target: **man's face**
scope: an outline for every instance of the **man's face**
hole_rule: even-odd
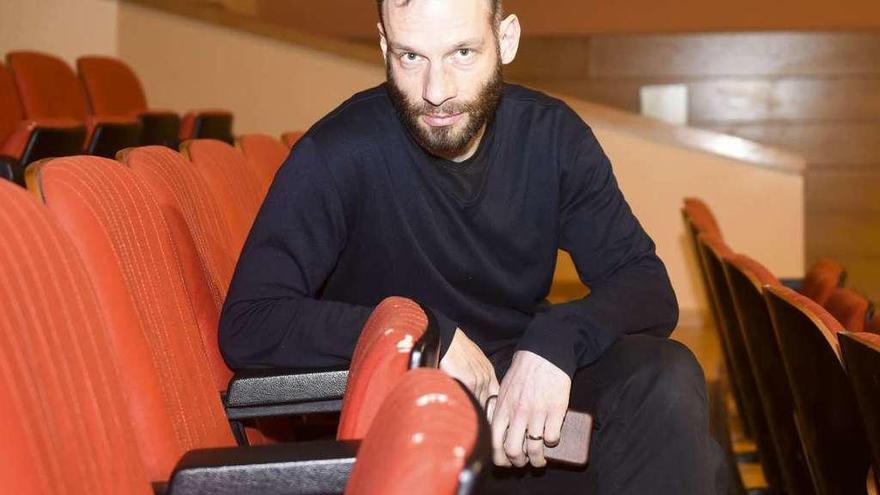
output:
[[[397,0],[387,0],[384,12],[384,29],[387,46],[386,61],[390,96],[404,124],[417,142],[431,154],[448,159],[462,158],[474,151],[487,121],[495,111],[502,90],[501,65],[489,0],[412,0],[407,6],[397,6]]]

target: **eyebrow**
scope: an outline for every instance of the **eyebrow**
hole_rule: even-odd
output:
[[[472,38],[456,43],[450,51],[455,51],[460,49],[478,46],[482,45],[484,40],[481,38]],[[389,46],[393,52],[421,53],[419,51],[409,46],[393,42]]]

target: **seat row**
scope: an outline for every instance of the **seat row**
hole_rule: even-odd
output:
[[[880,326],[869,301],[857,293],[841,286],[846,276],[842,266],[830,259],[821,260],[809,270],[798,291],[785,285],[758,261],[733,251],[725,242],[712,212],[702,200],[687,198],[682,213],[695,252],[715,323],[719,333],[733,397],[745,422],[745,428],[757,445],[760,459],[771,488],[780,493],[853,494],[880,488],[875,474],[880,466],[880,436],[877,426],[880,415],[880,386],[876,379],[880,370]]]
[[[0,183],[1,262],[0,297],[13,302],[0,319],[1,385],[8,400],[0,408],[6,435],[0,465],[2,482],[16,493],[69,491],[105,493],[146,492],[151,487],[170,493],[295,493],[299,492],[406,493],[417,487],[424,493],[452,493],[469,489],[489,453],[488,429],[479,407],[462,387],[437,370],[409,368],[436,367],[439,343],[426,315],[417,304],[399,297],[379,302],[358,340],[350,370],[258,370],[232,378],[219,356],[216,339],[218,304],[225,293],[212,254],[236,258],[237,234],[237,224],[226,217],[207,177],[226,188],[249,169],[243,154],[222,142],[190,141],[186,157],[164,147],[133,148],[120,155],[121,161],[82,156],[42,160],[28,168],[27,181],[33,195],[10,183]],[[336,388],[344,390],[337,439],[363,441],[361,446],[337,442],[252,446],[234,423],[245,418],[279,416],[339,408]],[[414,462],[431,464],[432,470],[415,469]],[[258,186],[248,186],[257,199],[262,195]],[[236,197],[247,189],[226,191]]]
[[[149,108],[143,88],[136,74],[122,61],[111,57],[85,56],[77,60],[79,79],[70,66],[59,58],[45,53],[25,51],[7,53],[5,66],[0,63],[0,155],[4,155],[0,172],[10,173],[21,182],[21,170],[28,164],[44,157],[73,155],[82,153],[112,158],[121,149],[137,145],[160,144],[174,147],[182,140],[194,138],[214,138],[232,143],[232,114],[224,110],[206,110],[190,111],[181,118],[176,112]]]

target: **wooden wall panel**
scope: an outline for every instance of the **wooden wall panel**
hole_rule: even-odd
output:
[[[622,36],[595,36],[590,41],[591,74],[595,77],[636,77],[667,76],[690,77],[826,75],[880,75],[880,36],[875,33],[732,33],[728,34]]]

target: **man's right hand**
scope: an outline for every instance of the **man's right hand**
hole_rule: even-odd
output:
[[[492,365],[479,347],[465,335],[461,329],[456,329],[451,343],[446,353],[440,363],[440,368],[450,376],[459,380],[471,391],[478,400],[480,404],[485,406],[489,397],[498,394],[499,384]]]

